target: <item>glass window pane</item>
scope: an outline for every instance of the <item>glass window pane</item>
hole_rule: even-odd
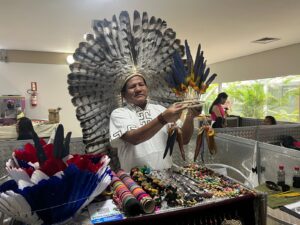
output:
[[[226,92],[229,96],[228,100],[229,108],[229,114],[234,115],[239,115],[243,117],[258,118],[262,119],[267,115],[274,116],[279,121],[300,122],[299,117],[300,75],[293,75],[289,76],[279,77],[274,78],[255,80],[235,82],[225,83],[222,84],[222,91]]]

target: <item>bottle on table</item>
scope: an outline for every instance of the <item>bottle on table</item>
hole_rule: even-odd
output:
[[[298,188],[300,188],[300,170],[299,166],[295,166],[294,168],[293,181],[293,187]]]
[[[284,165],[280,164],[282,165],[279,165],[279,170],[277,172],[277,184],[281,186],[285,185],[285,174]]]

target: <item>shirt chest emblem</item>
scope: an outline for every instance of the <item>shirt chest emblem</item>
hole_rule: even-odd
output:
[[[145,110],[143,111],[137,112],[137,114],[139,121],[140,125],[142,126],[149,123],[152,119],[152,118],[151,114],[149,110]]]

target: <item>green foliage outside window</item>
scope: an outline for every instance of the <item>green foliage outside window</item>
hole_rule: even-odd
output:
[[[212,83],[206,91],[206,93],[201,96],[201,100],[204,101],[205,101],[205,103],[203,107],[203,114],[204,112],[207,116],[209,113],[209,108],[214,100],[215,100],[218,94],[218,92],[219,84],[214,83],[213,85]]]
[[[263,118],[265,114],[264,106],[266,105],[268,96],[264,91],[264,86],[262,83],[256,82],[245,84],[240,83],[242,82],[236,82],[231,84],[226,88],[222,90],[229,95],[229,99],[234,102],[232,102],[232,106],[233,114],[239,114],[243,117]]]
[[[224,84],[223,85],[222,91],[226,92],[229,96],[229,100],[232,106],[230,114],[235,115],[239,115],[243,117],[259,118],[263,118],[267,115],[272,115],[279,121],[299,122],[299,105],[300,87],[299,89],[300,81],[300,76],[289,76],[285,77],[250,81],[236,82]]]

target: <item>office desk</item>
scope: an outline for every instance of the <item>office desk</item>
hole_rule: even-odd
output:
[[[56,122],[56,124],[38,123],[33,123],[33,127],[35,131],[39,137],[50,137],[50,136],[52,132],[58,125]],[[11,139],[17,139],[16,125],[13,125],[9,126],[0,126],[0,141]]]

